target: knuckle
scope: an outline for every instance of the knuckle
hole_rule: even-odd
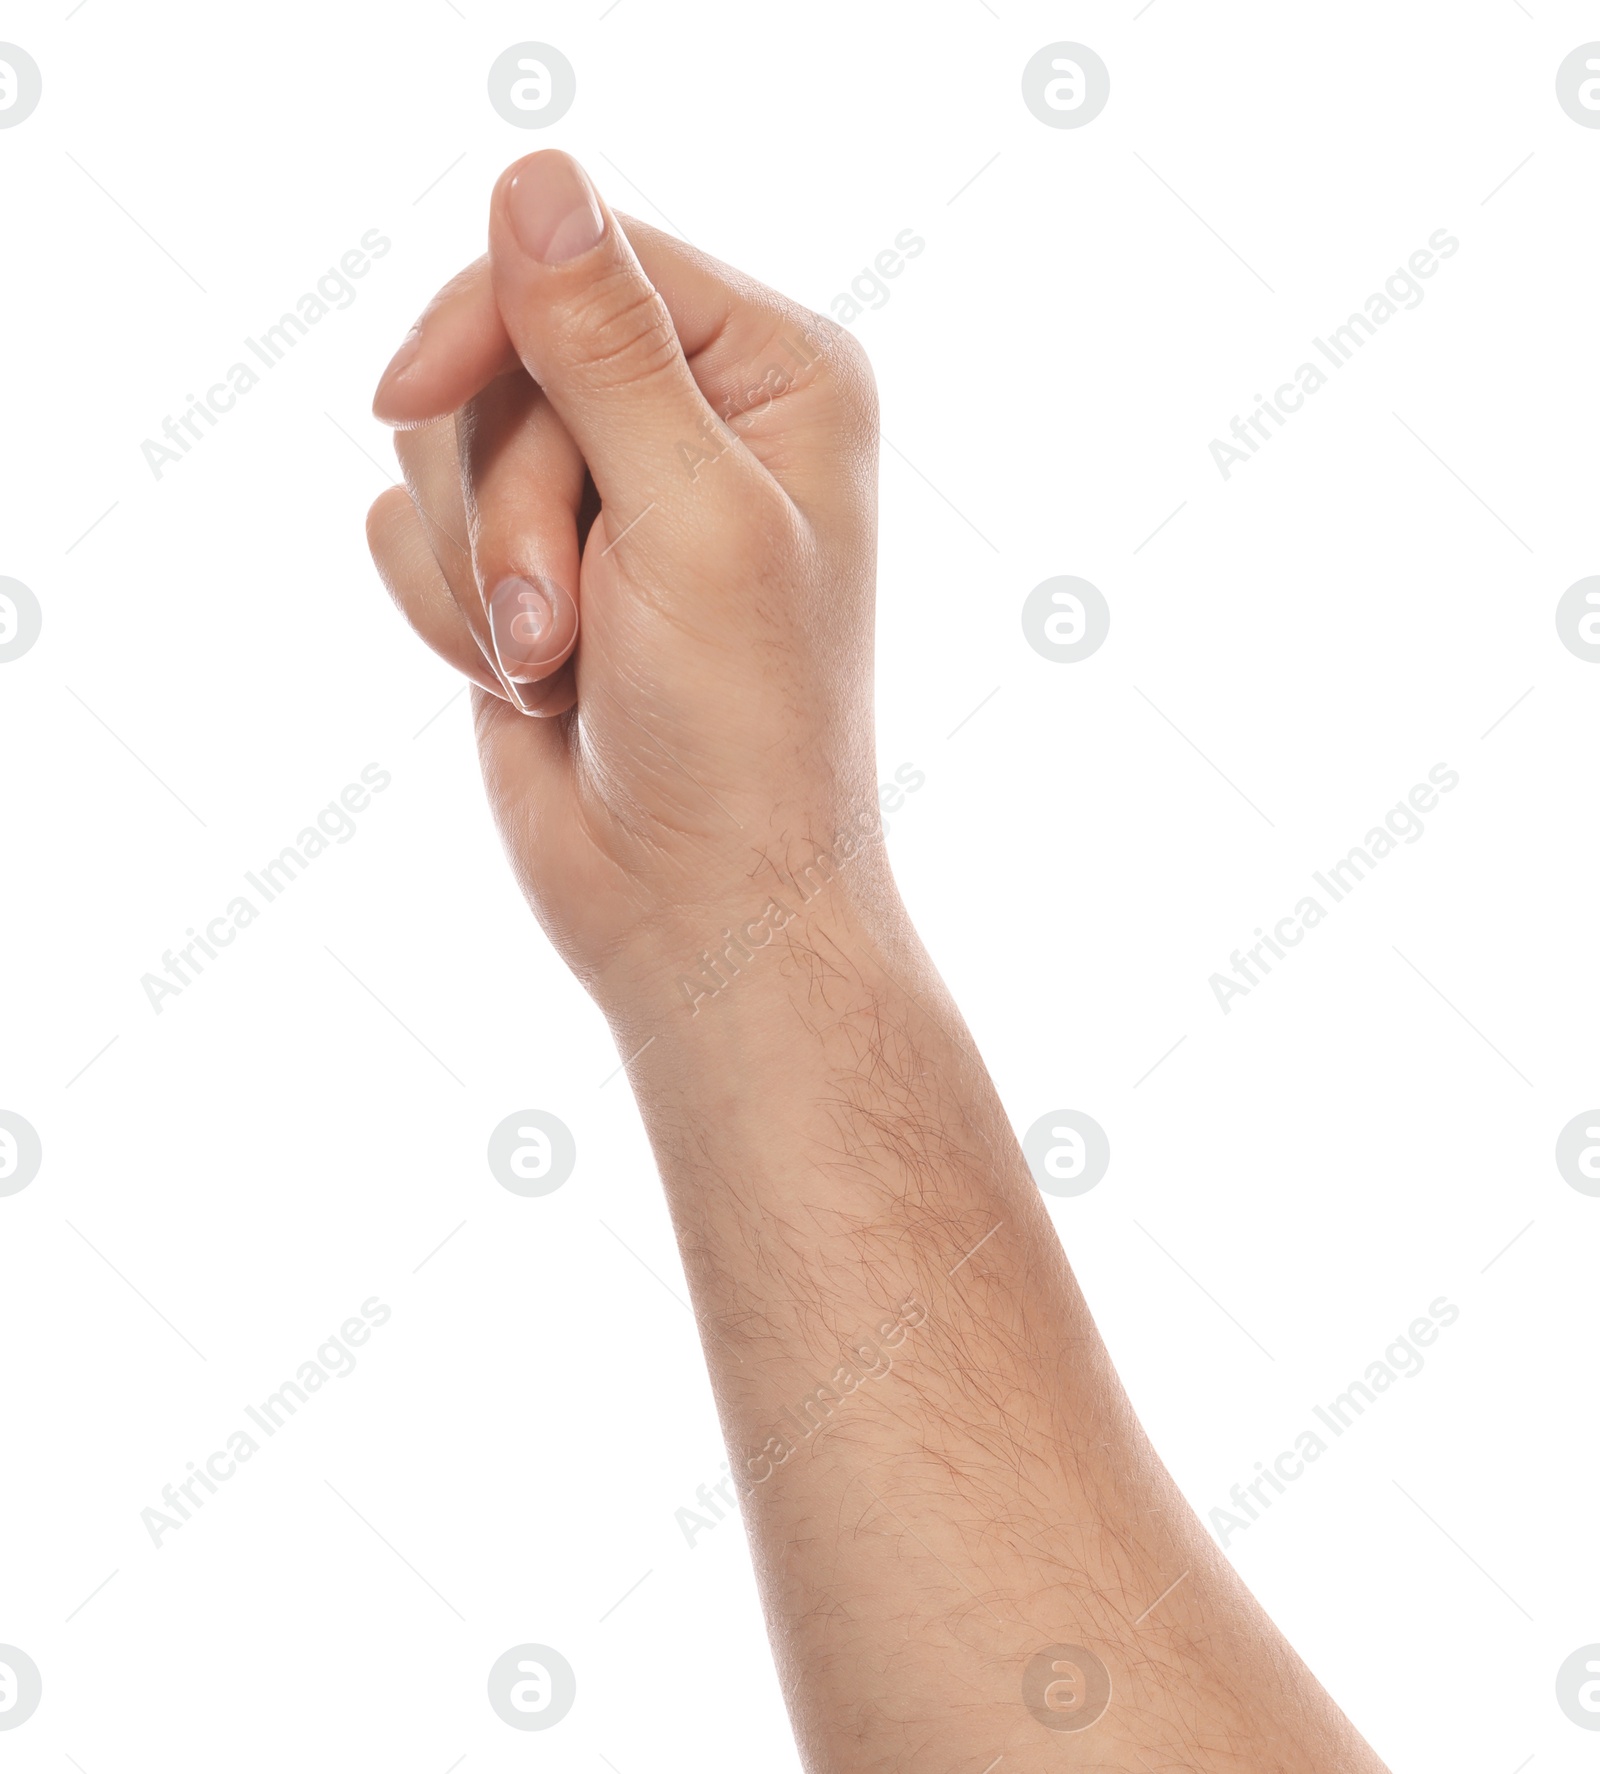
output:
[[[843,418],[872,427],[876,422],[878,410],[877,384],[868,353],[857,337],[831,317],[806,309],[797,309],[792,324],[814,356],[806,372],[799,379],[801,386],[810,385],[835,405]]]
[[[862,412],[875,415],[878,403],[876,380],[869,355],[859,339],[835,322],[829,322],[830,332],[827,349],[829,369],[843,396]]]
[[[681,356],[678,338],[664,300],[647,282],[629,270],[615,272],[600,281],[564,316],[558,327],[558,340],[569,374],[593,391],[632,386],[666,373]]]

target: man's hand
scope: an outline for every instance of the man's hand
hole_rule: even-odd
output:
[[[1173,1485],[1135,1420],[971,1039],[901,909],[878,843],[870,701],[875,419],[860,353],[832,326],[635,222],[620,227],[564,155],[539,154],[514,166],[494,191],[488,257],[445,289],[383,381],[376,410],[398,425],[409,491],[380,499],[371,521],[379,568],[419,633],[475,682],[481,755],[492,802],[530,902],[617,1030],[667,1190],[801,1755],[815,1774],[1039,1774],[1072,1767],[1164,1774],[1381,1774],[1381,1766],[1244,1589]]]
[[[554,943],[612,1014],[631,1013],[648,979],[665,1007],[723,930],[751,922],[783,878],[847,832],[865,846],[878,825],[871,706],[876,427],[874,393],[863,353],[841,329],[639,222],[618,223],[568,157],[551,151],[521,161],[500,179],[491,201],[490,254],[444,290],[381,384],[374,409],[403,428],[396,442],[410,491],[383,495],[368,520],[375,559],[401,609],[426,641],[478,684],[477,721],[485,778],[518,878]],[[874,844],[854,878],[880,892],[886,879]]]

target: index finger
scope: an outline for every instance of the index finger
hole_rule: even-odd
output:
[[[399,429],[410,429],[459,409],[496,378],[521,367],[494,298],[487,253],[448,281],[427,305],[386,368],[373,398],[374,417]]]
[[[727,421],[771,403],[776,378],[766,371],[782,372],[792,388],[809,364],[839,355],[829,349],[837,327],[749,277],[634,217],[616,216],[646,274],[666,304],[686,358],[707,402]],[[380,379],[373,401],[373,414],[383,422],[406,429],[458,409],[496,377],[520,366],[494,293],[487,254],[450,279],[424,311]]]

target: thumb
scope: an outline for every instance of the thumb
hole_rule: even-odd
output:
[[[686,463],[731,441],[697,386],[665,302],[641,267],[625,234],[575,159],[554,149],[525,157],[502,174],[490,203],[490,256],[495,296],[513,344],[529,374],[540,384],[576,442],[606,506],[614,535],[649,507],[683,487]]]

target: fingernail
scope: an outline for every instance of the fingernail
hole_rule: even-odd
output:
[[[489,594],[488,607],[490,631],[500,673],[511,687],[539,680],[568,651],[576,631],[577,607],[569,594],[553,581],[515,576],[500,581]]]
[[[548,678],[532,684],[512,684],[507,687],[512,706],[526,716],[543,717],[550,703],[564,701],[568,686],[567,673],[559,671]]]
[[[538,261],[551,265],[564,264],[596,246],[605,231],[605,222],[595,192],[582,168],[568,155],[552,149],[533,156],[520,167],[508,187],[507,202],[512,229],[524,251]]]
[[[374,413],[380,413],[386,397],[402,379],[406,371],[419,354],[422,344],[420,323],[411,328],[380,377],[373,396]]]
[[[421,326],[419,322],[409,330],[381,376],[379,384],[380,389],[396,380],[408,365],[414,360],[421,348]]]

